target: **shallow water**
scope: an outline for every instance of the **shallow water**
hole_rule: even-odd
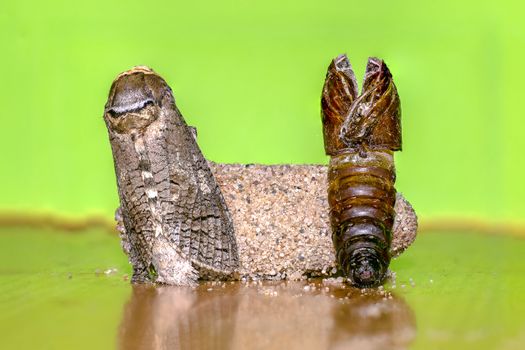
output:
[[[101,232],[70,234],[29,230],[0,230],[0,348],[11,349],[201,349],[441,349],[522,349],[525,342],[525,284],[524,239],[492,235],[423,233],[412,248],[391,264],[398,277],[380,290],[362,292],[335,281],[220,283],[205,283],[195,289],[171,287],[133,286],[129,284],[129,267],[115,237]]]

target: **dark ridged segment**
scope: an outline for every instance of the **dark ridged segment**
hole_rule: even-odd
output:
[[[338,196],[342,198],[348,198],[352,199],[356,197],[374,199],[378,199],[380,203],[384,202],[378,198],[387,198],[390,196],[395,198],[395,191],[388,191],[382,188],[377,187],[367,184],[362,184],[354,186],[345,188],[340,192]]]
[[[339,264],[347,276],[351,277],[353,273],[352,265],[358,264],[354,261],[364,254],[356,254],[362,252],[371,259],[377,259],[377,276],[374,284],[380,283],[383,279],[390,261],[389,251],[392,238],[391,230],[393,225],[395,214],[394,208],[396,195],[394,184],[395,172],[389,152],[369,152],[367,157],[349,156],[354,154],[350,152],[333,158],[330,165],[328,198],[330,206],[334,246]],[[368,166],[371,162],[375,166]]]
[[[366,218],[377,221],[383,223],[387,226],[393,223],[393,216],[383,210],[374,207],[369,205],[359,205],[359,199],[356,199],[354,203],[348,205],[349,208],[341,212],[339,218],[341,223],[345,223],[350,222],[355,219]]]
[[[363,175],[372,176],[385,179],[390,179],[393,183],[395,180],[395,173],[389,169],[385,169],[380,167],[374,166],[354,166],[350,167],[344,167],[337,169],[330,169],[330,172],[336,172],[336,176],[341,179],[355,175]]]
[[[328,196],[331,209],[332,226],[346,225],[353,220],[360,220],[367,217],[371,222],[377,221],[388,227],[392,226],[395,213],[394,211],[395,197],[396,192],[393,181],[393,168],[388,163],[385,168],[376,167],[371,167],[371,171],[377,173],[372,176],[366,170],[368,166],[354,163],[365,163],[370,160],[366,158],[354,158],[354,162],[350,162],[337,164],[331,163],[329,177],[329,187]],[[387,164],[389,158],[385,158]],[[374,176],[380,174],[382,176]]]

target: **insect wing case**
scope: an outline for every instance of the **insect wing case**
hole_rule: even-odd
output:
[[[133,281],[153,280],[170,284],[186,284],[183,277],[177,276],[187,270],[189,275],[196,272],[187,269],[196,268],[201,275],[229,275],[238,268],[238,256],[232,221],[219,188],[199,148],[193,135],[176,106],[171,90],[163,79],[147,67],[136,67],[116,77],[111,88],[104,116],[108,130],[113,154],[121,207],[121,214],[125,230],[124,242],[134,269]],[[195,276],[187,278],[193,280]]]
[[[390,260],[390,249],[395,212],[396,192],[394,187],[395,175],[393,152],[401,149],[401,138],[399,98],[390,73],[384,62],[376,58],[369,58],[362,93],[357,96],[357,86],[349,61],[344,54],[333,60],[328,70],[322,95],[322,115],[326,153],[331,156],[328,178],[329,184],[328,195],[331,217],[332,237],[338,263],[345,274],[355,285],[362,287],[369,287],[381,284],[385,277]]]

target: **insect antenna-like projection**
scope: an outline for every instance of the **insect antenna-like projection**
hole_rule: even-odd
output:
[[[395,175],[393,152],[401,150],[401,114],[399,98],[389,70],[384,62],[377,58],[369,58],[361,94],[359,95],[356,79],[346,55],[339,55],[329,66],[322,94],[322,115],[325,150],[330,159],[328,180],[329,184],[328,197],[331,215],[332,237],[336,253],[336,259],[342,270],[352,283],[360,287],[372,287],[383,283],[390,261],[390,248],[395,215],[396,191],[394,187]]]
[[[122,244],[133,267],[132,282],[143,282],[154,281],[160,283],[184,285],[193,284],[199,276],[225,277],[231,275],[238,267],[239,262],[233,224],[220,190],[197,144],[191,129],[187,125],[176,106],[171,89],[161,77],[147,67],[136,67],[119,75],[111,87],[104,115],[112,149],[119,193],[120,207],[116,215],[120,224]]]

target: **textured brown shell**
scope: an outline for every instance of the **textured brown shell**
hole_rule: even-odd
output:
[[[143,281],[151,278],[151,266],[155,267],[156,278],[163,277],[159,270],[166,270],[167,279],[176,276],[176,261],[168,255],[176,253],[199,270],[201,276],[206,274],[229,275],[238,270],[239,262],[233,223],[221,192],[209,167],[197,144],[193,133],[177,108],[171,89],[161,77],[147,67],[137,67],[119,75],[112,85],[104,114],[114,158],[121,207],[120,212],[125,229],[125,237],[129,243],[129,255],[135,271],[134,281]],[[177,284],[169,279],[166,283]]]
[[[357,149],[364,146],[369,149],[397,151],[401,149],[402,140],[401,135],[401,112],[399,96],[390,72],[384,61],[377,58],[369,58],[361,94],[357,97],[357,86],[351,66],[346,55],[339,55],[329,66],[322,94],[321,105],[326,155],[334,155],[347,148]]]

